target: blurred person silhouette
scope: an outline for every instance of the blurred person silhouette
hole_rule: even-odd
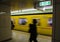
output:
[[[33,19],[33,24],[29,24],[29,31],[30,35],[29,42],[33,42],[31,41],[37,42],[37,26],[36,28],[37,20],[35,19]]]
[[[15,26],[12,20],[11,22],[11,30],[13,30]]]

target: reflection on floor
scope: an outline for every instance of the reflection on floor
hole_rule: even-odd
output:
[[[10,41],[7,42],[29,42],[29,35],[30,37],[29,33],[19,31],[13,30],[12,33],[13,34],[12,37],[13,39]],[[38,41],[39,42],[51,42],[51,40],[52,38],[48,36],[38,35],[37,39]]]

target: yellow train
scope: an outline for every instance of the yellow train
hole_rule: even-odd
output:
[[[33,18],[34,19],[37,19],[38,23],[37,24],[37,30],[38,34],[39,34],[52,35],[52,26],[49,25],[49,19],[52,18],[52,14],[41,14],[43,15],[39,14],[41,15],[22,15],[18,16],[20,15],[16,16],[11,16],[12,21],[14,22],[15,28],[13,29],[24,31],[28,32],[29,28],[29,24],[32,23]],[[25,23],[22,23],[22,21],[25,21]]]

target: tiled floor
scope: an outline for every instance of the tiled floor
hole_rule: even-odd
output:
[[[9,41],[6,42],[29,42],[29,35],[30,37],[29,33],[18,31],[13,30],[12,33],[13,34],[12,37],[13,39]],[[39,42],[51,42],[51,40],[52,38],[48,36],[38,35],[37,39],[38,41]]]

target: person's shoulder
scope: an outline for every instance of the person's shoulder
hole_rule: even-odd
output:
[[[34,24],[29,24],[29,26],[32,26]]]
[[[31,25],[30,23],[29,25]]]

